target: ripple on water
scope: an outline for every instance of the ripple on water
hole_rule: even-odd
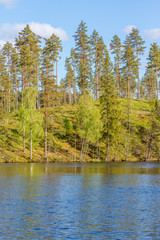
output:
[[[0,239],[61,239],[144,239],[159,239],[160,233],[160,222],[159,218],[160,212],[160,164],[139,163],[131,164],[132,163],[118,164],[113,164],[15,164],[17,165],[8,164],[0,166],[0,180],[1,184],[0,191]]]

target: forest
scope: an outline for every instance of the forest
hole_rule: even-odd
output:
[[[107,47],[102,38],[96,30],[89,36],[86,23],[82,20],[73,36],[75,43],[65,61],[66,76],[59,81],[58,70],[58,63],[63,50],[60,38],[53,33],[51,37],[43,39],[32,32],[29,25],[19,32],[14,44],[7,42],[0,48],[0,162],[48,162],[59,161],[63,162],[78,161],[160,161],[160,118],[159,95],[160,49],[157,43],[151,44],[143,77],[140,76],[141,59],[146,47],[137,28],[133,28],[129,35],[127,35],[124,42],[115,34]]]

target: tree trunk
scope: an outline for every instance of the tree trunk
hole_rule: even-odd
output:
[[[64,104],[66,104],[66,91],[64,89]]]
[[[138,54],[138,50],[137,53],[137,63],[138,73],[138,77],[137,75],[138,79],[138,99],[140,99],[140,84],[139,71],[139,65]]]
[[[32,126],[30,129],[30,160],[32,160]]]
[[[46,69],[46,76],[45,83],[45,87],[44,92],[45,98],[44,102],[45,100],[44,106],[45,104],[44,108],[45,106],[45,114],[44,112],[45,116],[45,137],[44,142],[45,140],[44,153],[44,157],[47,158],[48,157],[47,150],[47,109],[48,105],[47,96],[48,98],[47,93],[47,83],[46,82],[48,78],[48,66]]]
[[[73,87],[74,97],[74,102],[76,105],[77,101],[76,90],[76,85],[75,72],[75,64],[73,61],[73,65],[74,79],[74,83]]]
[[[38,92],[39,88],[38,75],[38,63],[36,66],[36,75],[37,87],[36,85],[37,91],[36,104],[36,108],[39,109],[40,109],[39,95],[39,90]]]
[[[69,101],[70,106],[72,104],[71,93],[71,89],[70,80],[68,78],[68,87]]]
[[[26,66],[25,64],[25,69],[23,83],[23,89],[25,92],[26,86]]]
[[[118,83],[119,87],[118,85],[119,89],[120,94],[121,92],[121,88],[120,90],[121,86],[121,78],[120,69],[120,65],[119,54],[118,56]]]
[[[98,75],[97,62],[97,47],[96,49],[96,53],[95,51],[96,59],[96,99],[99,99],[99,80]]]
[[[58,85],[58,64],[57,55],[56,58],[56,85]]]
[[[74,84],[73,88],[74,94],[74,103],[77,104],[77,100],[76,91],[76,84],[74,79]]]
[[[23,116],[23,151],[25,154],[25,120]]]
[[[156,67],[156,84],[157,96],[157,101],[158,99],[158,87],[159,89],[158,82],[158,74],[157,65]]]
[[[18,110],[18,86],[17,79],[17,75],[16,64],[15,67],[15,75],[16,89],[16,110]]]
[[[45,111],[45,144],[44,155],[46,159],[47,157],[47,115]]]
[[[76,141],[77,143],[76,136],[76,132],[75,135],[75,151],[74,158],[76,162]]]

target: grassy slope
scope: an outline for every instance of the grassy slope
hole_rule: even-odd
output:
[[[78,161],[80,153],[80,141],[76,135],[75,130],[74,131],[77,121],[76,114],[77,106],[71,106],[67,105],[59,107],[50,110],[49,116],[50,120],[50,131],[48,134],[48,140],[49,154],[48,161]],[[1,135],[0,142],[0,162],[24,162],[29,161],[29,143],[25,145],[27,149],[25,154],[23,153],[22,144],[22,138],[17,133],[16,129],[18,129],[18,121],[14,115],[9,117],[3,116],[1,117],[0,122]],[[138,160],[142,160],[145,153],[145,129],[149,128],[150,114],[150,106],[147,100],[131,100],[131,129],[132,127],[131,137],[132,147],[131,151],[132,153],[129,160],[137,161]],[[43,158],[44,152],[43,140],[39,145],[34,147],[33,152],[33,161],[47,161]],[[66,135],[63,120],[67,117],[73,124],[73,129],[72,134]],[[123,99],[121,100],[122,108],[126,115],[127,104],[127,100]],[[91,157],[87,155],[86,157],[86,161],[92,161]],[[102,146],[102,152],[101,156],[104,158],[103,152],[104,154],[103,143]],[[75,152],[75,145],[76,144],[77,149]]]

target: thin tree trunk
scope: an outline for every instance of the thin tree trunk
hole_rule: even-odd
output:
[[[108,155],[109,151],[109,141],[107,141],[106,151],[106,155],[105,160],[107,163],[109,160],[109,153]]]
[[[159,89],[158,84],[158,74],[157,65],[156,67],[156,84],[157,96],[157,100],[158,98],[158,87]]]
[[[26,66],[25,64],[25,69],[23,83],[23,89],[25,92],[26,86]]]
[[[66,91],[64,89],[64,104],[66,104]]]
[[[56,85],[58,85],[58,64],[57,55],[56,58]]]
[[[152,99],[152,87],[150,73],[149,75],[149,94],[148,98],[150,95],[150,99]]]
[[[9,96],[8,107],[8,111],[10,114],[10,86],[9,88]]]
[[[80,157],[80,162],[82,160],[84,152],[85,144],[85,139],[83,137],[82,142],[81,150]]]
[[[75,153],[74,158],[76,162],[76,141],[77,143],[76,136],[76,132],[75,135]]]
[[[118,56],[118,83],[119,87],[118,85],[119,89],[120,94],[121,92],[121,77],[120,70],[120,66],[119,53]]]
[[[30,160],[32,160],[32,126],[30,129]]]
[[[127,92],[127,98],[131,97],[130,96],[130,77],[128,73],[128,79]]]
[[[11,106],[10,108],[11,97],[10,94],[11,96],[11,84],[10,71],[10,54],[8,54],[8,88],[9,86],[8,93],[8,111],[10,114],[10,110]]]
[[[16,89],[16,110],[18,110],[18,86],[17,79],[17,75],[16,64],[15,67],[15,75]]]
[[[107,103],[107,139],[106,152],[106,156],[105,161],[109,161],[109,156],[108,158],[109,154],[109,129],[108,116],[109,107],[108,106],[108,101]]]
[[[39,84],[38,73],[38,63],[36,66],[36,73],[37,87],[36,85],[37,91],[36,104],[36,108],[39,109],[40,109],[39,95],[39,90],[38,92],[39,88]]]
[[[45,111],[45,146],[44,155],[46,159],[47,157],[47,114]]]
[[[70,80],[68,78],[68,87],[69,101],[70,106],[72,104],[71,93],[71,89]]]
[[[140,84],[139,71],[139,61],[138,57],[139,59],[138,53],[138,49],[137,52],[137,63],[138,73],[138,77],[137,75],[138,79],[138,99],[140,99]]]
[[[73,87],[74,97],[74,102],[76,105],[77,101],[77,97],[76,90],[76,85],[75,72],[75,64],[73,61],[73,65],[74,79],[74,83]]]
[[[23,151],[25,154],[25,120],[23,115]]]
[[[47,149],[47,109],[46,108],[48,107],[47,100],[47,83],[46,82],[48,78],[48,67],[46,67],[46,74],[45,87],[45,91],[44,89],[45,93],[44,91],[45,97],[45,140],[44,138],[45,142],[44,155],[45,158],[48,158]]]
[[[84,161],[86,156],[87,155],[89,143],[87,143],[84,153],[84,157],[83,155]]]
[[[77,104],[77,100],[76,91],[76,84],[74,79],[73,91],[74,93],[74,103]]]
[[[96,59],[96,99],[99,99],[99,80],[98,75],[97,62],[97,47],[96,49],[96,53],[95,51]]]

